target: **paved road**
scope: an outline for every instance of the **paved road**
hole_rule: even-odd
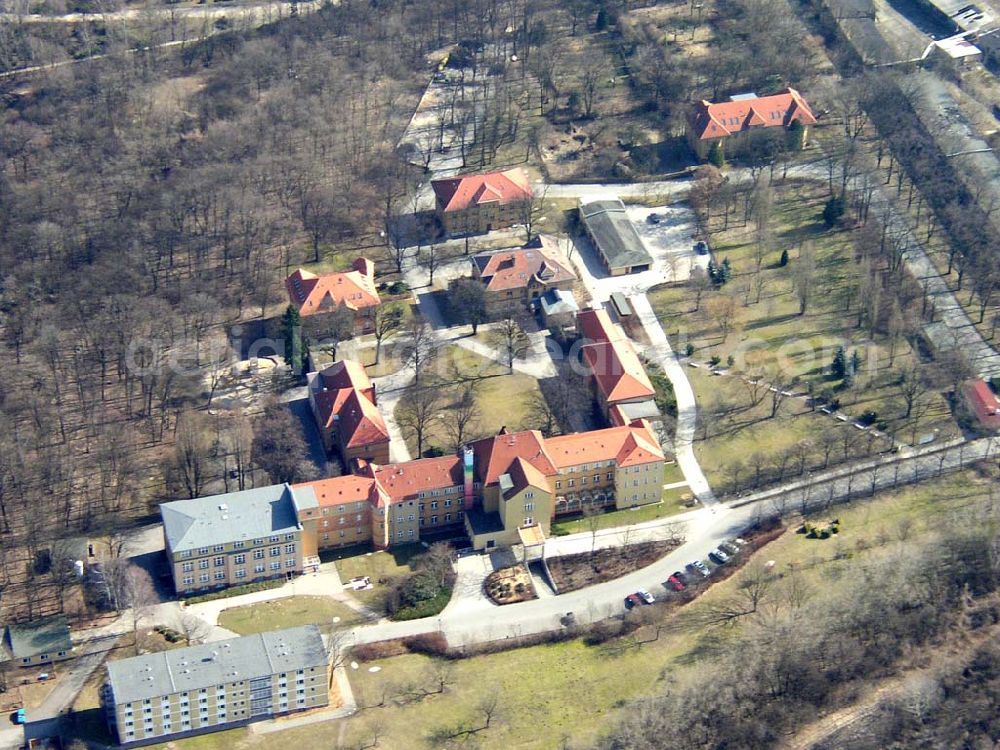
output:
[[[664,331],[645,294],[633,296],[630,302],[652,344],[644,351],[649,358],[659,363],[672,385],[677,403],[678,414],[674,446],[676,459],[691,490],[703,504],[715,503],[716,499],[694,453],[693,445],[697,423],[697,405],[694,393],[681,362],[672,350]]]
[[[1000,355],[983,337],[974,325],[943,277],[938,272],[922,244],[915,234],[908,216],[899,211],[889,189],[877,179],[871,207],[874,216],[889,216],[889,228],[892,233],[905,238],[907,249],[903,260],[915,278],[927,288],[928,295],[935,310],[937,323],[924,324],[923,329],[935,346],[943,350],[957,348],[965,353],[974,369],[984,378],[1000,375]],[[827,181],[826,167],[816,162],[790,167],[787,175]]]
[[[926,285],[929,297],[935,309],[937,322],[924,325],[924,331],[935,345],[943,349],[957,347],[966,353],[975,370],[984,377],[1000,375],[1000,355],[983,337],[974,325],[945,280],[938,272],[922,244],[913,231],[909,218],[897,209],[892,192],[877,180],[871,208],[875,216],[888,215],[891,231],[905,237],[908,249],[903,260],[917,280]],[[576,197],[584,200],[645,195],[665,196],[670,200],[682,200],[691,186],[690,178],[646,183],[549,185],[547,197]],[[788,177],[809,179],[826,182],[828,178],[826,166],[818,161],[791,166],[787,171]],[[727,173],[731,181],[745,181],[750,179],[749,170],[731,169]],[[534,188],[541,191],[544,187],[539,182]]]
[[[246,6],[211,6],[176,9],[176,13],[203,17],[207,20],[214,16],[247,21],[252,28],[274,21],[288,14],[291,3],[276,2]],[[82,20],[100,20],[104,22],[120,15],[123,20],[141,11],[131,9],[107,14],[68,14],[61,16],[46,16],[6,14],[0,15],[0,22],[5,23],[27,22],[32,23],[51,23],[55,22],[78,23]],[[0,79],[20,77],[64,67],[112,57],[108,54],[99,54],[91,56],[20,68],[0,73]],[[122,54],[131,55],[198,43],[220,32],[213,25],[205,35],[124,50]],[[314,0],[298,3],[300,14],[320,4]],[[173,9],[156,9],[155,11],[168,17]]]
[[[683,367],[672,350],[666,335],[645,294],[646,290],[662,281],[667,274],[667,255],[671,250],[665,247],[658,249],[646,244],[654,260],[651,270],[642,273],[615,277],[607,276],[597,257],[597,252],[587,237],[580,236],[572,239],[575,250],[572,254],[572,261],[576,267],[582,283],[595,306],[602,304],[615,292],[627,294],[650,343],[644,353],[659,364],[673,386],[678,408],[678,415],[674,449],[677,461],[691,490],[702,503],[710,504],[715,502],[715,497],[694,453],[693,444],[697,422],[697,404],[694,393]],[[672,235],[676,241],[685,243],[678,251],[693,256],[690,240],[690,216],[688,211],[684,216],[675,216],[670,219],[678,224]],[[635,186],[618,186],[624,189]]]
[[[681,569],[692,559],[700,558],[721,541],[740,534],[762,514],[806,508],[816,510],[849,497],[855,499],[867,497],[873,490],[887,489],[957,470],[960,466],[987,456],[996,457],[998,444],[995,439],[983,439],[955,446],[917,451],[911,456],[896,455],[875,460],[859,467],[845,467],[742,499],[734,503],[707,508],[685,515],[686,542],[676,550],[649,566],[618,579],[566,594],[500,607],[491,604],[467,601],[459,608],[447,608],[439,617],[406,622],[385,622],[357,629],[354,634],[356,642],[363,643],[436,631],[442,631],[452,645],[465,645],[548,631],[561,627],[559,620],[567,612],[573,612],[578,623],[587,624],[620,613],[624,596],[640,588],[646,588],[658,596],[666,596],[662,583],[674,570]],[[563,545],[584,544],[589,550],[590,534],[586,533],[559,540]],[[608,530],[609,536],[625,530]]]
[[[157,17],[169,20],[189,18],[207,19],[211,20],[223,17],[231,18],[237,16],[249,18],[259,23],[265,23],[291,15],[293,7],[292,2],[268,2],[262,3],[181,6],[129,8],[103,13],[68,13],[59,15],[0,13],[0,22],[12,24],[51,24],[55,23],[74,24],[88,22],[105,24],[116,21],[148,20]],[[320,7],[318,0],[305,0],[295,4],[295,9],[299,14],[310,12]]]
[[[691,186],[691,178],[680,178],[672,180],[665,180],[635,183],[553,184],[537,183],[532,187],[537,195],[545,194],[546,198],[578,198],[584,201],[600,200],[618,198],[660,196],[667,198],[667,202],[684,197]]]

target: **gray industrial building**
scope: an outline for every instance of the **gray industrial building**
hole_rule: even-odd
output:
[[[610,275],[616,276],[649,270],[653,261],[627,214],[621,200],[601,200],[581,205],[579,210],[582,222],[587,234],[600,254],[603,264]]]

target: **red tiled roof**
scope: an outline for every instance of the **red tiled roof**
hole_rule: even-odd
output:
[[[606,310],[601,309],[583,311],[577,314],[577,328],[585,343],[580,351],[607,403],[655,396],[655,391],[634,348],[618,327],[612,323]]]
[[[389,435],[386,424],[379,410],[365,394],[356,390],[350,390],[339,411],[340,420],[338,430],[346,447],[349,448],[389,441]]]
[[[967,382],[962,388],[970,407],[979,421],[987,427],[1000,428],[1000,403],[988,384],[982,378]]]
[[[545,440],[537,430],[513,433],[503,432],[493,437],[482,439],[472,444],[475,460],[475,471],[479,480],[484,486],[496,483],[500,475],[507,473],[515,459],[522,458],[545,475],[555,475],[555,468],[545,449]]]
[[[507,473],[511,476],[513,484],[510,494],[514,494],[530,487],[536,488],[551,493],[551,484],[545,475],[525,459],[518,457],[513,461]]]
[[[533,278],[543,285],[551,285],[575,279],[575,275],[553,241],[541,236],[537,242],[525,247],[502,251],[492,254],[481,254],[473,257],[473,262],[477,267],[487,290],[496,291],[526,287]]]
[[[615,460],[618,466],[622,467],[664,460],[664,455],[648,423],[644,420],[638,420],[628,426],[614,427],[583,433],[577,433],[550,438],[545,442],[556,468],[564,468],[598,461]]]
[[[373,474],[391,502],[397,502],[421,492],[463,485],[463,474],[462,459],[458,456],[444,456],[442,457],[418,459],[407,462],[373,468]]]
[[[816,120],[807,103],[795,89],[788,88],[775,95],[717,103],[712,103],[703,100],[696,107],[692,122],[695,135],[700,140],[720,138],[754,127],[788,126],[796,120],[805,125],[815,124]]]
[[[332,364],[320,372],[324,387],[328,389],[336,389],[355,388],[359,390],[367,390],[373,388],[372,383],[363,365],[354,360],[340,360]]]
[[[606,403],[654,397],[655,391],[636,352],[630,343],[623,339],[612,340],[585,345],[581,351],[584,360],[588,366]]]
[[[374,494],[374,481],[371,477],[354,475],[344,475],[342,476],[293,485],[293,489],[304,487],[311,487],[321,508],[359,501],[372,501]]]
[[[329,428],[334,426],[334,417],[337,417],[337,430],[344,447],[355,447],[389,441],[389,434],[384,419],[376,405],[374,388],[362,364],[352,360],[343,360],[334,363],[319,373],[318,377],[325,390],[316,391],[313,396],[316,405],[317,419],[322,427]]]
[[[585,310],[578,313],[576,317],[578,333],[589,343],[610,341],[624,338],[624,334],[614,325],[605,309],[604,308]]]
[[[292,303],[298,306],[300,315],[304,316],[332,311],[342,304],[352,311],[377,305],[381,302],[374,283],[374,267],[372,262],[365,258],[358,258],[354,264],[354,270],[341,273],[333,273],[320,276],[299,268],[285,279],[286,290]]]
[[[328,428],[332,427],[334,415],[338,415],[344,404],[348,396],[354,390],[347,388],[342,389],[321,391],[314,394],[314,398],[317,411],[317,420],[322,427]]]
[[[533,195],[527,173],[521,168],[507,170],[478,175],[469,175],[432,181],[432,186],[440,204],[444,206],[444,211],[462,210],[474,205],[496,202],[502,205],[529,200]]]

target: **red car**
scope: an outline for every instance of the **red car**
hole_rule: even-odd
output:
[[[637,593],[633,593],[626,597],[624,601],[625,607],[627,609],[631,609],[636,606],[644,603]]]
[[[685,585],[675,573],[670,576],[667,580],[666,588],[671,588],[675,591],[682,591],[685,587]]]

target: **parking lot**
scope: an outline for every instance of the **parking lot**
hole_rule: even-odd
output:
[[[695,266],[707,267],[708,255],[699,256],[693,250],[695,227],[693,212],[684,203],[668,206],[649,207],[626,204],[626,214],[636,229],[644,246],[654,260],[649,271],[615,277],[609,276],[601,263],[598,253],[586,236],[573,237],[574,249],[572,259],[586,288],[595,302],[605,302],[614,291],[630,295],[642,293],[654,286],[669,281],[685,281]],[[650,222],[649,215],[654,215],[655,219]]]

